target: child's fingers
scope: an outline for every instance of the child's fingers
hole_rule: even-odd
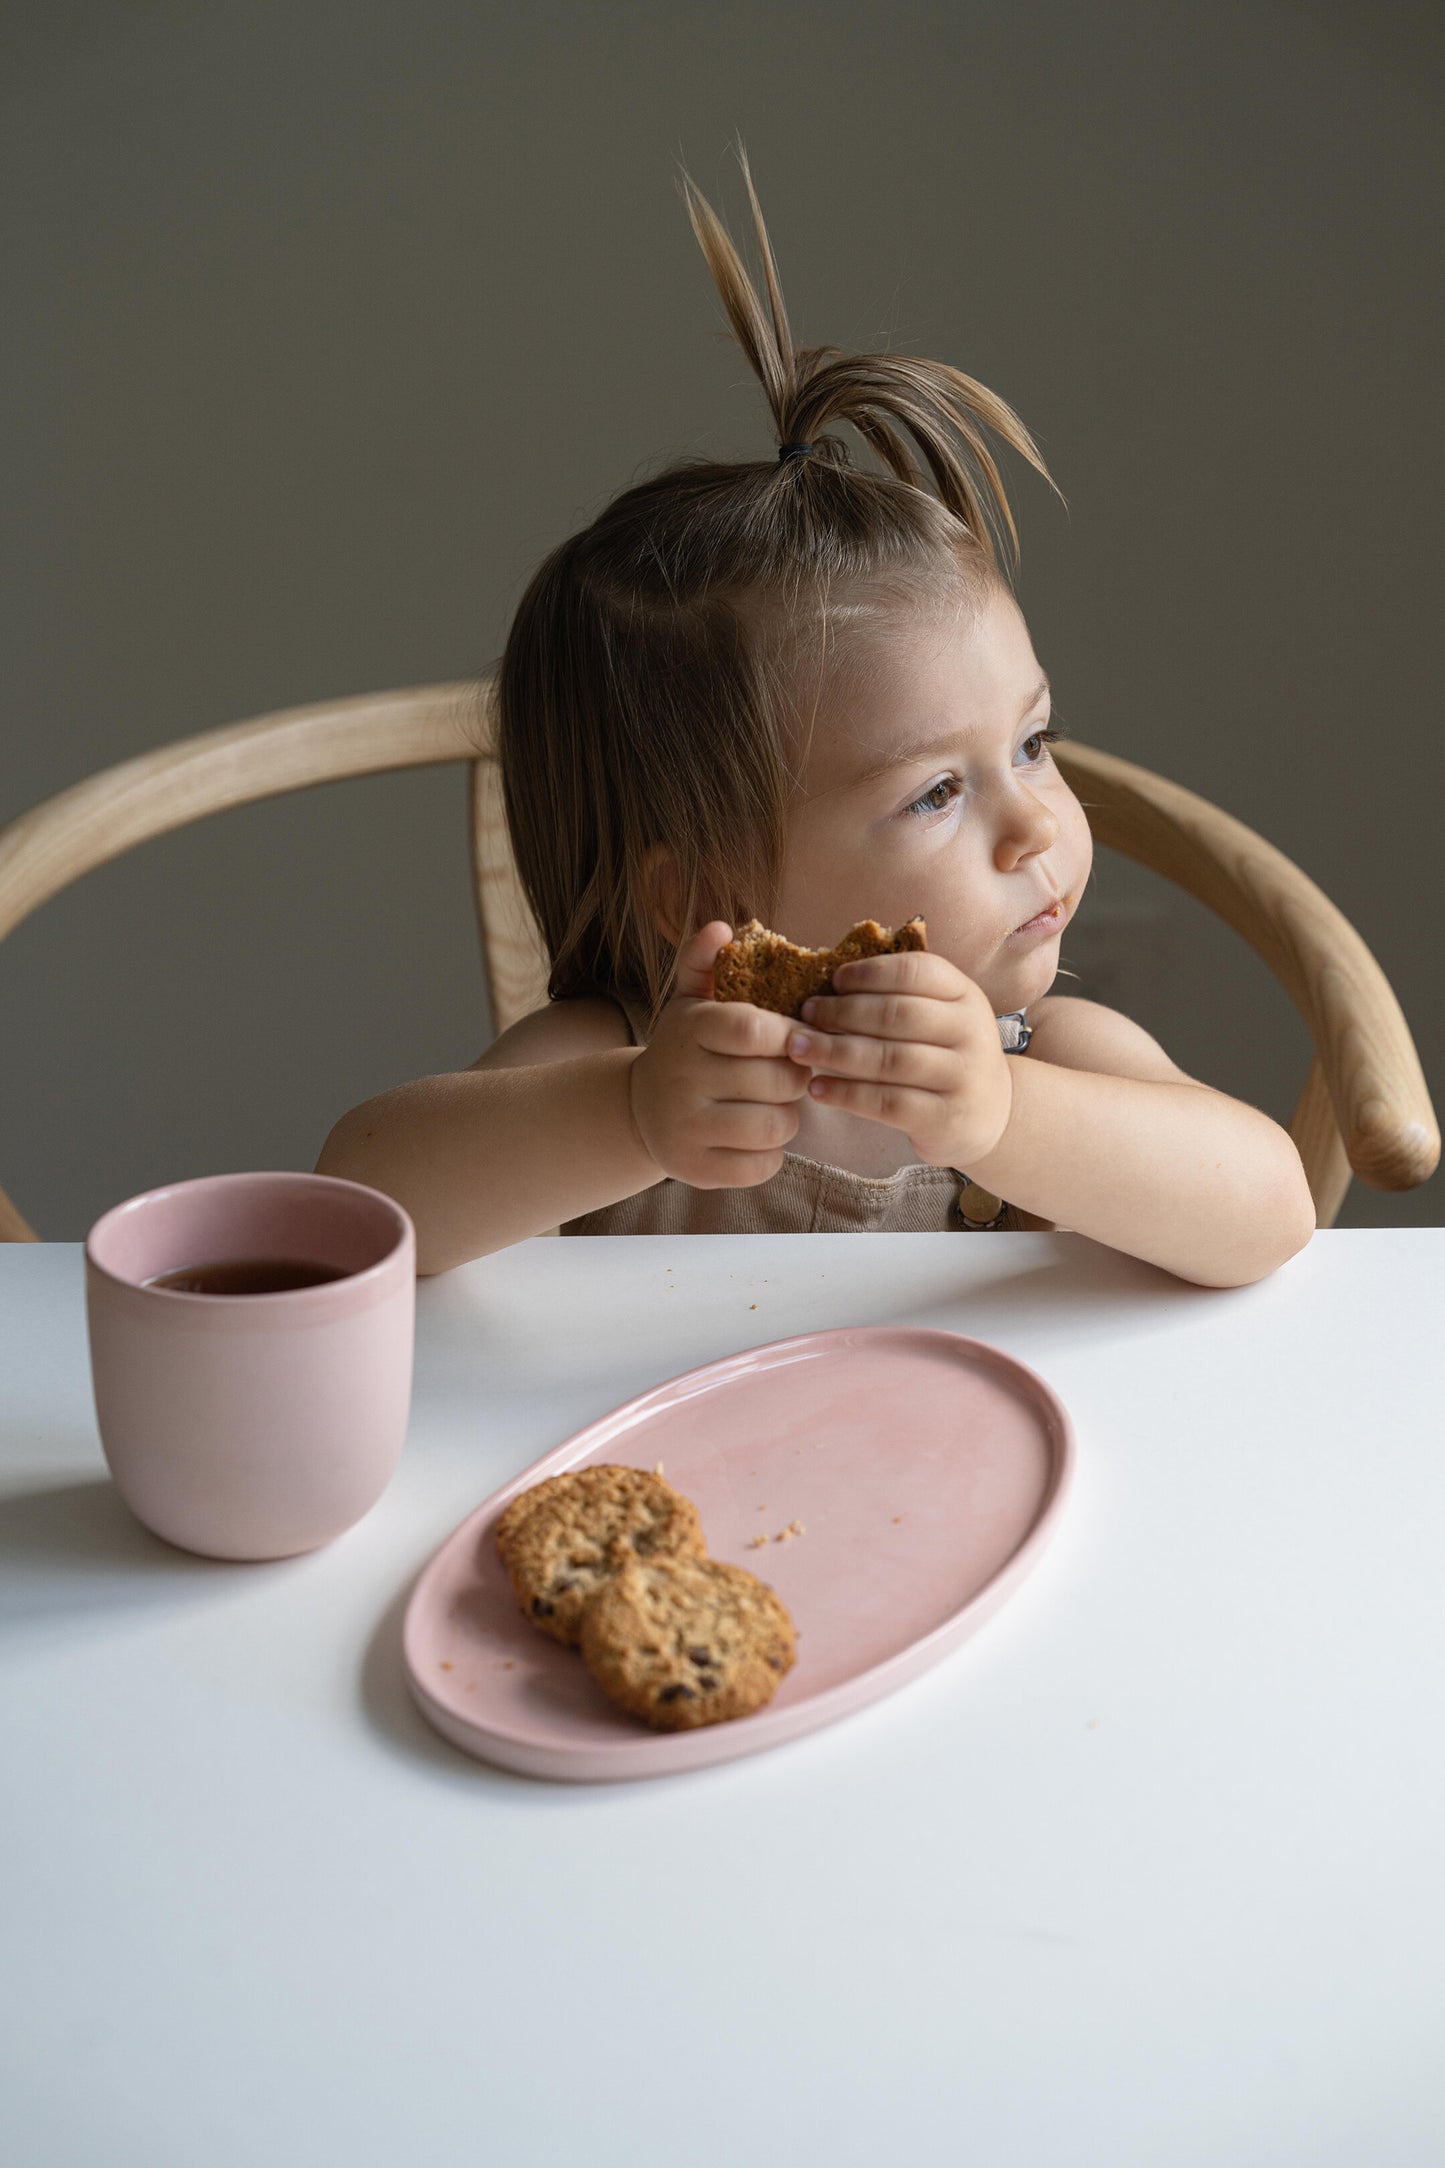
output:
[[[936,1094],[902,1086],[831,1076],[815,1078],[811,1093],[824,1104],[873,1119],[911,1135],[923,1132],[940,1110]]]
[[[810,1068],[785,1059],[735,1058],[719,1055],[708,1055],[700,1072],[702,1087],[714,1102],[753,1102],[779,1104],[794,1101],[806,1093],[812,1072]]]
[[[807,1035],[811,1026],[829,1033],[849,1033],[942,1046],[957,1045],[966,1017],[959,1003],[900,993],[856,994],[816,996],[807,1003],[801,1025],[789,1034],[788,1046],[791,1053],[800,1034]]]
[[[756,1186],[769,1179],[781,1169],[784,1155],[781,1149],[765,1152],[720,1149],[708,1154],[704,1168],[689,1177],[691,1186],[703,1189]]]
[[[680,949],[677,960],[674,991],[677,998],[713,999],[713,967],[718,951],[732,939],[732,927],[725,922],[713,921],[699,929]]]
[[[959,1000],[973,983],[942,955],[931,951],[907,951],[851,960],[837,967],[832,982],[835,993],[886,992],[917,995],[943,1000]]]
[[[756,1057],[776,1059],[785,1057],[789,1033],[794,1027],[791,1019],[759,1008],[752,1004],[713,1001],[695,1017],[696,1043],[710,1052],[735,1057]]]
[[[790,1041],[800,1062],[806,1062],[818,1074],[891,1084],[932,1093],[946,1093],[958,1087],[960,1068],[957,1050],[902,1040],[842,1034],[794,1033]]]
[[[771,1105],[753,1102],[729,1101],[714,1106],[708,1110],[705,1133],[710,1148],[750,1152],[775,1149],[785,1145],[795,1136],[799,1125],[799,1113],[795,1104]]]

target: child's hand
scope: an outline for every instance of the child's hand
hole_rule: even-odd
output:
[[[906,952],[856,960],[840,966],[833,979],[834,991],[804,1004],[802,1024],[790,1027],[786,1050],[814,1071],[811,1095],[823,1103],[872,1118],[904,1131],[922,1161],[966,1170],[991,1154],[1007,1128],[1012,1108],[1012,1077],[989,1000],[978,985],[936,952]]]
[[[632,1117],[644,1147],[664,1173],[700,1188],[756,1185],[776,1174],[799,1123],[798,1102],[806,1095],[811,1072],[785,1057],[792,1021],[745,1003],[720,1003],[712,998],[712,964],[733,930],[723,922],[711,922],[679,954],[676,989],[649,1043],[630,1067]]]

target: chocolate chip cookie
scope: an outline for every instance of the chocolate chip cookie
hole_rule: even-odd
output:
[[[644,1559],[619,1551],[614,1576],[587,1604],[582,1620],[581,1649],[588,1668],[611,1699],[658,1730],[680,1730],[746,1716],[765,1705],[796,1658],[796,1639],[790,1614],[772,1589],[738,1566],[697,1556]]]
[[[495,1543],[524,1614],[542,1631],[566,1645],[577,1645],[584,1606],[613,1576],[618,1558],[702,1557],[706,1547],[695,1507],[656,1474],[632,1467],[599,1464],[547,1479],[514,1497],[495,1525]]]

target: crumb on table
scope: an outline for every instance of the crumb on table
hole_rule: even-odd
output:
[[[452,1662],[448,1660],[440,1660],[440,1668],[444,1671],[451,1672],[454,1667]]]

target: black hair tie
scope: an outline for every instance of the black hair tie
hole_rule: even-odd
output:
[[[780,450],[777,461],[780,465],[796,458],[800,458],[813,452],[815,448],[814,443],[796,443],[783,446]]]

